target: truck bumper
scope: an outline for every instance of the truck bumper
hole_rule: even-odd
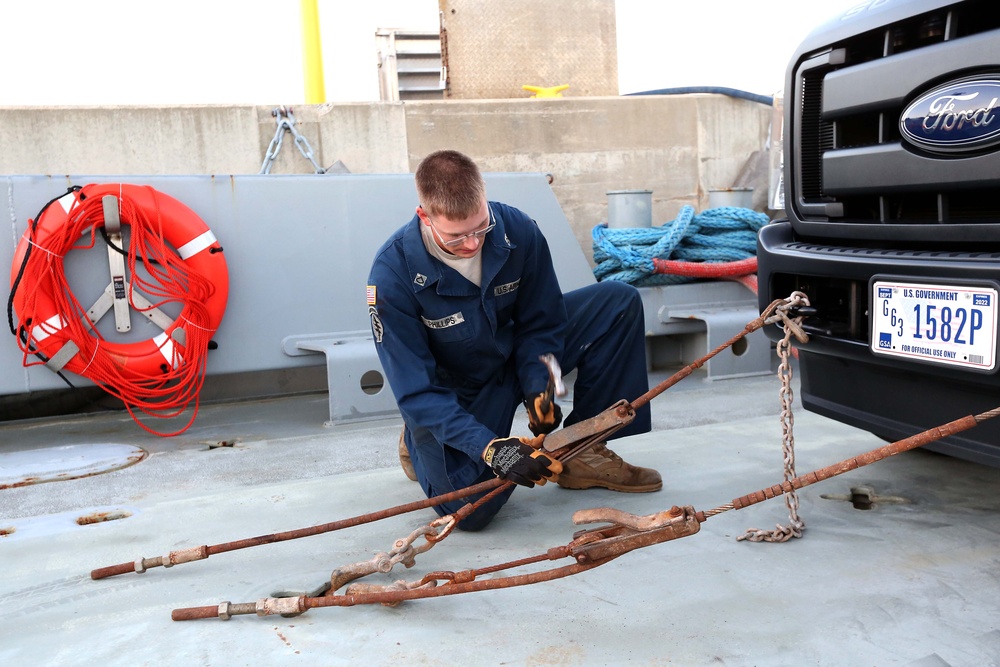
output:
[[[787,297],[793,290],[803,290],[820,313],[804,322],[811,341],[800,348],[801,400],[806,409],[871,432],[888,440],[896,440],[969,414],[976,414],[1000,406],[1000,376],[995,372],[986,374],[874,355],[869,348],[869,280],[876,275],[892,275],[908,281],[996,282],[1000,277],[1000,253],[929,252],[831,246],[795,238],[790,222],[776,222],[761,229],[758,244],[759,305],[762,309],[774,299]],[[990,421],[970,430],[926,447],[950,455],[1000,468],[1000,423]],[[783,336],[779,328],[769,327],[765,334],[774,341]]]

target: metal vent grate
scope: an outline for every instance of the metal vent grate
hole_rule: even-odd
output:
[[[802,118],[800,139],[801,143],[801,191],[803,200],[811,202],[819,200],[822,196],[822,155],[833,146],[833,123],[824,122],[821,117],[822,105],[822,87],[823,83],[822,72],[811,70],[803,75],[801,81],[802,101],[801,108]]]

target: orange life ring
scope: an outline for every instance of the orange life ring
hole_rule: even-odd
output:
[[[178,334],[178,330],[197,326],[200,330],[198,338],[207,346],[208,339],[217,329],[223,317],[228,296],[228,272],[221,246],[210,229],[197,214],[181,202],[148,186],[113,183],[87,185],[68,193],[45,208],[33,225],[29,224],[15,251],[11,275],[11,285],[16,288],[11,301],[21,320],[19,344],[50,359],[59,353],[71,338],[68,318],[80,315],[60,311],[52,293],[56,288],[53,283],[17,286],[25,265],[25,256],[31,244],[34,252],[44,252],[54,244],[86,200],[112,195],[118,198],[122,225],[136,225],[136,220],[129,220],[126,211],[135,211],[158,227],[156,231],[183,262],[183,268],[207,278],[214,287],[199,308],[199,323],[192,322],[192,302],[186,301],[176,319],[161,333],[148,340],[125,343],[101,338],[99,346],[104,357],[111,360],[123,378],[137,380],[161,377],[184,362],[190,338]],[[93,360],[74,354],[62,367],[79,375],[89,377],[88,368]],[[104,226],[103,215],[90,226]],[[86,341],[75,340],[78,349]]]

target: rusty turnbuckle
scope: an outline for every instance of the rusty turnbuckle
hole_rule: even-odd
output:
[[[725,512],[744,508],[969,429],[1000,414],[998,407],[974,416],[970,415],[829,466],[737,498],[722,506],[701,513],[690,506],[678,507],[652,515],[639,516],[608,508],[599,508],[577,511],[572,518],[575,524],[609,522],[606,526],[578,532],[568,544],[550,549],[544,554],[485,568],[455,572],[432,572],[415,582],[398,581],[388,585],[352,584],[340,595],[332,587],[326,595],[260,599],[254,603],[223,603],[209,606],[175,609],[171,617],[176,621],[210,618],[228,619],[239,614],[273,615],[296,615],[313,608],[365,604],[396,605],[403,601],[527,585],[557,579],[593,569],[631,551],[698,533],[704,521]],[[574,564],[531,573],[486,579],[477,579],[483,575],[541,562],[558,560],[572,557]]]
[[[432,572],[415,582],[398,581],[385,586],[370,584],[350,584],[340,596],[332,591],[326,595],[311,597],[265,598],[253,603],[235,603],[225,602],[215,605],[173,610],[171,617],[176,621],[215,618],[227,619],[239,614],[274,615],[297,615],[314,608],[366,604],[398,605],[401,601],[520,586],[554,580],[594,568],[633,550],[696,533],[705,517],[699,515],[690,507],[675,507],[668,511],[642,517],[608,508],[585,510],[575,513],[573,519],[576,524],[612,521],[611,525],[578,532],[568,544],[550,549],[544,554],[474,570]],[[477,578],[483,575],[545,561],[560,560],[571,557],[576,563],[531,573],[486,579]]]

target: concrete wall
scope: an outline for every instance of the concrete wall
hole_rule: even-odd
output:
[[[771,116],[769,106],[719,95],[685,95],[342,104],[295,107],[296,126],[312,147],[316,161],[325,168],[339,160],[353,173],[408,173],[431,150],[448,147],[463,150],[479,161],[484,171],[551,173],[553,190],[586,256],[591,257],[591,228],[606,219],[608,190],[652,189],[655,225],[673,219],[684,203],[706,209],[709,189],[732,187],[765,145]],[[122,175],[203,174],[257,174],[277,127],[271,107],[237,106],[194,106],[188,107],[0,108],[0,174],[118,174]],[[301,155],[287,132],[271,174],[312,173],[312,165]],[[763,209],[768,184],[766,172],[754,174],[755,208]]]
[[[414,105],[408,108],[406,118],[412,168],[429,152],[448,145],[473,155],[485,171],[538,171],[552,175],[552,187],[587,256],[591,257],[591,229],[607,219],[607,191],[645,188],[653,191],[653,222],[657,225],[674,218],[682,205],[689,204],[700,210],[706,207],[708,189],[731,187],[752,153],[762,147],[770,118],[767,106],[721,96],[688,95],[565,99],[451,102],[445,105]],[[760,185],[762,196],[766,190],[766,181]]]

